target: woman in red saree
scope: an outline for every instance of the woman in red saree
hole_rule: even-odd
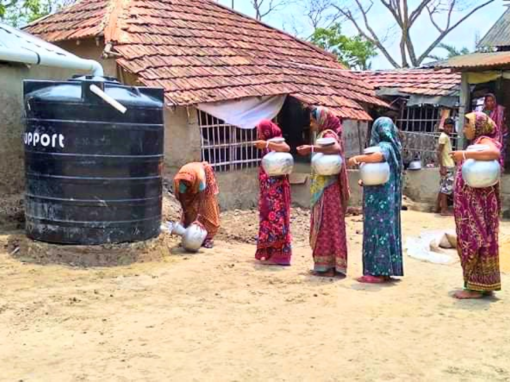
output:
[[[292,251],[291,246],[290,221],[291,196],[290,185],[288,176],[271,177],[267,175],[261,165],[259,171],[259,182],[260,186],[259,205],[259,232],[257,242],[257,249],[255,258],[265,264],[274,265],[289,266],[291,262]],[[282,133],[279,127],[269,120],[262,120],[257,127],[258,140],[255,144],[257,148],[264,150],[264,155],[270,150],[282,152],[290,152],[290,147],[284,143],[269,142],[271,138],[282,137]]]
[[[485,102],[483,112],[489,116],[494,122],[496,126],[495,138],[498,140],[501,145],[501,162],[502,166],[504,166],[506,154],[506,145],[508,133],[507,124],[506,126],[505,108],[497,103],[497,99],[495,95],[490,93],[485,96]]]
[[[174,192],[183,209],[182,220],[183,225],[187,227],[194,222],[198,222],[204,226],[208,234],[204,242],[203,246],[207,248],[212,248],[213,244],[213,239],[220,227],[220,212],[217,197],[219,191],[213,169],[207,162],[193,162],[182,167],[174,178]]]
[[[343,168],[339,175],[327,176],[312,174],[311,192],[312,196],[311,206],[312,208],[311,215],[310,244],[313,251],[314,267],[313,274],[318,276],[331,277],[337,275],[344,277],[347,271],[347,248],[345,214],[350,193],[344,155],[344,147],[342,137],[342,126],[340,120],[325,107],[316,107],[311,112],[311,128],[319,133],[317,138],[332,138],[337,142],[333,145],[325,147],[307,145],[298,147],[298,152],[301,156],[316,152],[328,154],[340,154],[344,160]]]
[[[454,204],[454,211],[457,234],[457,245],[463,271],[465,290],[455,293],[455,297],[461,299],[470,299],[481,298],[501,289],[499,262],[499,246],[498,241],[499,219],[501,208],[499,193],[499,184],[485,188],[471,188],[464,182],[460,168],[455,179]],[[464,129],[465,137],[474,144],[482,144],[488,146],[486,150],[474,152],[468,151],[456,151],[451,153],[454,160],[461,165],[465,159],[486,160],[500,160],[500,142],[496,136],[497,130],[494,122],[485,114],[481,112],[467,113]]]

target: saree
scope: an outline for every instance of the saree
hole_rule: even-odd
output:
[[[490,93],[486,95],[486,99],[489,97],[493,99],[495,106],[493,110],[484,109],[483,112],[494,121],[496,130],[493,134],[493,136],[501,145],[501,164],[504,168],[506,157],[506,146],[508,134],[508,129],[507,129],[505,113],[505,108],[497,103],[497,99],[495,95]]]
[[[380,146],[383,155],[390,168],[390,177],[388,182],[382,185],[374,186],[364,186],[363,191],[364,214],[363,225],[363,275],[379,277],[384,276],[403,276],[403,262],[401,228],[402,185],[403,169],[401,152],[402,148],[397,129],[391,119],[384,117],[376,120],[372,129],[370,146]]]
[[[220,212],[217,197],[219,191],[213,169],[207,162],[193,162],[182,167],[174,178],[174,194],[181,204],[183,211],[181,222],[186,227],[195,222],[202,224],[208,233],[206,240],[211,241],[218,232],[220,225]]]
[[[291,196],[289,176],[270,177],[260,165],[259,172],[259,184],[260,188],[259,197],[259,231],[257,239],[257,248],[255,256],[256,259],[270,264],[287,266],[291,264],[292,250],[291,245],[290,222]],[[268,120],[263,120],[257,127],[259,138],[266,140],[273,138],[282,136],[280,128],[275,124]],[[268,154],[266,149],[264,154]]]
[[[329,176],[323,176],[312,173],[311,186],[312,199],[311,204],[311,217],[310,244],[313,251],[314,271],[319,272],[327,272],[332,270],[345,275],[347,271],[348,254],[346,233],[345,214],[350,194],[344,155],[344,147],[342,137],[342,127],[339,119],[326,108],[319,107],[312,110],[312,118],[318,123],[320,133],[317,138],[334,138],[339,144],[341,148],[341,155],[344,160],[343,168],[339,175]]]
[[[501,289],[501,281],[499,263],[499,246],[498,242],[499,220],[501,205],[499,194],[499,184],[486,188],[471,188],[465,183],[460,170],[461,163],[456,177],[454,199],[454,212],[457,235],[457,246],[462,268],[465,288],[473,291],[484,292],[497,291]],[[477,132],[473,145],[484,139],[491,139],[495,146],[499,148],[500,144],[495,136],[497,129],[485,114],[477,112],[466,115],[475,125]]]

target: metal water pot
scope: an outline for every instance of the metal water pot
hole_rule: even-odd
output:
[[[181,244],[184,249],[190,252],[198,252],[201,247],[207,236],[207,232],[201,225],[193,223],[186,228],[181,224],[177,222],[173,223],[171,222],[167,222],[168,230],[171,234],[175,234],[181,236],[182,240]]]
[[[390,175],[390,168],[388,162],[381,162],[379,163],[362,163],[360,166],[360,175],[364,186],[375,186],[382,185],[388,182]],[[370,154],[381,151],[378,146],[365,149],[365,154]]]
[[[341,155],[329,155],[321,153],[317,153],[313,155],[311,163],[314,173],[325,176],[330,176],[339,174],[342,168],[343,162]]]
[[[421,160],[414,160],[410,162],[409,167],[408,169],[413,171],[417,171],[422,169],[422,164]]]
[[[265,172],[270,176],[280,176],[289,175],[292,173],[294,162],[292,155],[289,153],[271,151],[262,158],[262,166]],[[274,138],[268,141],[272,142],[283,143],[285,140],[282,138]]]
[[[314,172],[319,175],[328,176],[336,175],[340,173],[343,164],[343,160],[341,156],[337,154],[331,154],[317,153],[312,156],[311,165]],[[336,140],[333,138],[319,138],[316,142],[318,146],[325,147],[336,144]]]
[[[375,186],[382,185],[388,182],[390,175],[390,168],[387,162],[382,162],[380,163],[362,163],[360,166],[360,175],[364,186]]]
[[[467,159],[462,166],[462,177],[468,186],[474,188],[482,188],[491,187],[497,184],[500,181],[501,167],[497,160],[489,161],[483,161],[471,159]],[[470,151],[481,151],[489,148],[485,145],[484,145],[472,145],[465,150]]]

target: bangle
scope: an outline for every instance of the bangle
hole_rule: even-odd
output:
[[[314,154],[314,145],[311,145],[311,153]]]
[[[266,141],[266,149],[270,148],[269,147],[270,142],[268,141]]]
[[[467,160],[466,153],[465,151],[461,152],[463,153],[463,158],[465,162]]]
[[[353,159],[353,160],[356,165],[359,165],[359,163],[357,159],[356,158],[355,156]]]

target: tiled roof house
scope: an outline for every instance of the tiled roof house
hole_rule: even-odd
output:
[[[393,108],[398,110],[397,125],[402,131],[405,137],[404,148],[404,157],[409,161],[419,156],[427,164],[436,161],[436,151],[438,127],[443,119],[447,116],[456,117],[458,110],[461,76],[450,69],[435,70],[430,68],[415,68],[413,69],[405,69],[359,72],[360,77],[374,87],[377,95],[392,104]]]
[[[458,96],[461,80],[460,75],[448,69],[439,70],[420,68],[414,69],[403,69],[360,72],[361,77],[367,82],[373,86],[378,94],[382,95],[391,93],[390,89],[392,89],[394,94],[407,95],[411,95],[430,96],[434,97],[439,96]]]
[[[250,143],[257,138],[254,129],[240,129],[234,124],[204,112],[204,104],[232,103],[236,100],[258,100],[265,97],[287,97],[280,114],[285,116],[282,129],[291,147],[308,142],[303,106],[312,105],[327,106],[344,119],[347,130],[360,131],[371,118],[367,111],[371,106],[386,107],[386,103],[377,97],[372,86],[344,67],[331,55],[307,43],[210,0],[82,0],[77,3],[27,26],[25,30],[82,57],[101,61],[107,75],[118,77],[123,83],[164,88],[168,107],[165,112],[165,162],[168,169],[174,169],[189,161],[208,160],[219,172],[220,182],[223,205],[228,205],[243,193],[243,187],[256,190],[256,176],[250,175],[246,182],[241,181],[238,174],[235,182],[221,180],[229,171],[258,166],[260,155]],[[359,141],[353,133],[346,132],[346,138],[359,145]],[[235,184],[230,194],[226,191],[229,184]]]
[[[375,95],[371,86],[358,79],[339,64],[333,56],[309,44],[209,0],[83,0],[74,5],[30,25],[24,30],[55,43],[98,38],[106,46],[122,70],[135,75],[141,84],[165,88],[168,105],[180,106],[257,96],[280,94],[289,94],[308,104],[317,104],[331,107],[343,118],[358,120],[371,120],[362,105],[384,105]]]

